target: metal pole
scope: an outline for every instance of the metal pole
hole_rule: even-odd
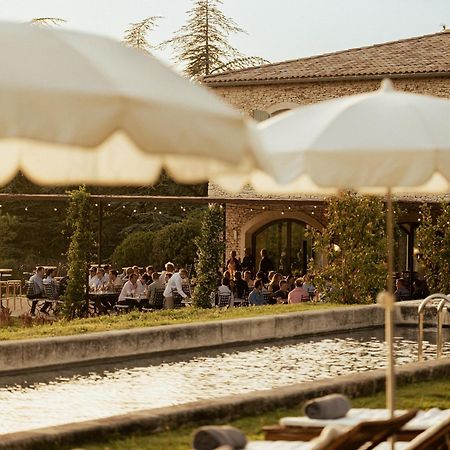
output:
[[[98,266],[100,266],[102,261],[102,233],[103,211],[103,202],[99,199],[98,206],[98,227],[97,248],[97,260]]]
[[[395,366],[394,343],[394,282],[393,278],[394,266],[394,246],[393,223],[394,219],[393,215],[392,196],[390,187],[387,194],[387,237],[388,269],[388,296],[385,306],[385,328],[386,340],[388,348],[388,362],[386,378],[386,392],[387,408],[390,414],[391,418],[394,417],[395,405]]]

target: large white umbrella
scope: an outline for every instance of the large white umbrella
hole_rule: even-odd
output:
[[[0,184],[7,183],[20,169],[33,181],[40,184],[146,184],[155,182],[164,168],[176,181],[193,183],[204,181],[214,174],[249,170],[253,165],[251,128],[241,114],[227,105],[212,93],[182,77],[147,53],[126,47],[120,43],[106,38],[70,31],[43,28],[22,24],[0,23],[0,58],[2,62],[0,73]]]
[[[394,410],[395,363],[393,345],[393,252],[392,248],[393,226],[391,192],[396,191],[440,192],[449,188],[450,174],[450,100],[396,91],[389,80],[384,80],[380,90],[372,93],[350,96],[298,108],[261,123],[259,128],[262,145],[260,153],[261,162],[274,179],[257,172],[249,180],[257,190],[282,193],[291,192],[320,192],[329,193],[338,189],[355,189],[365,192],[387,193],[388,211],[388,295],[384,297],[386,312],[386,337],[388,344],[387,405],[392,415]]]

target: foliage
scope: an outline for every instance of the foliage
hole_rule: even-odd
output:
[[[201,226],[200,215],[197,211],[180,222],[169,225],[154,233],[152,264],[158,268],[162,268],[166,262],[170,261],[174,263],[179,267],[186,267],[193,264],[196,258],[196,254],[197,248],[195,244],[195,240],[199,236]]]
[[[158,20],[162,18],[161,16],[150,16],[138,22],[134,23],[130,23],[129,26],[125,31],[124,40],[127,46],[133,47],[139,49],[149,52],[153,47],[148,41],[147,36],[155,27]]]
[[[19,221],[16,217],[11,215],[7,213],[3,215],[0,211],[0,255],[4,258],[8,258],[12,256],[13,250],[12,246],[17,236],[17,226]]]
[[[315,277],[314,281],[322,295],[328,300],[339,303],[370,303],[374,301],[377,293],[383,289],[386,279],[386,265],[385,211],[381,200],[374,197],[361,196],[348,192],[329,201],[326,216],[327,225],[322,234],[317,230],[309,229],[308,233],[312,236],[314,252],[324,255],[326,264],[321,267],[312,261],[312,267]]]
[[[197,251],[198,260],[195,268],[197,273],[196,284],[193,296],[193,301],[196,306],[206,308],[211,306],[210,296],[217,290],[217,280],[218,272],[223,262],[223,256],[225,245],[223,237],[224,223],[224,219],[223,208],[216,204],[210,204],[204,215],[200,235],[196,242],[198,250]]]
[[[41,17],[39,18],[35,18],[30,21],[31,24],[34,25],[47,28],[49,27],[63,25],[61,24],[66,23],[66,20],[62,18],[52,17]]]
[[[112,260],[113,266],[118,268],[132,266],[130,265],[146,266],[150,264],[151,256],[153,252],[153,245],[154,233],[150,231],[145,231],[143,232],[137,232],[129,234],[116,248],[112,256]]]
[[[194,262],[196,253],[195,238],[199,235],[200,229],[200,217],[199,212],[195,211],[186,218],[176,223],[173,223],[163,227],[157,231],[134,232],[128,235],[115,250],[112,259],[113,265],[118,268],[134,265],[145,266],[151,264],[157,268],[162,269],[166,262],[171,261],[180,267],[185,267]]]
[[[92,227],[93,220],[92,207],[90,196],[85,187],[80,187],[79,189],[69,192],[70,202],[67,214],[67,224],[71,231],[71,238],[67,256],[68,262],[68,274],[69,280],[64,298],[65,304],[65,313],[70,318],[81,317],[85,310],[86,283],[87,269],[90,260],[94,238]]]
[[[192,9],[187,12],[188,16],[187,22],[175,33],[174,37],[162,43],[162,47],[171,46],[175,52],[175,61],[186,65],[184,71],[187,76],[197,78],[217,72],[258,65],[268,61],[258,57],[245,57],[228,42],[230,34],[245,32],[232,19],[225,16],[218,6],[222,5],[222,0],[195,0]]]
[[[27,323],[25,327],[21,318],[12,317],[13,325],[8,328],[0,329],[0,340],[14,340],[73,335],[104,331],[128,329],[210,321],[223,320],[272,315],[336,308],[345,305],[302,303],[289,305],[272,305],[224,309],[220,308],[203,309],[191,307],[176,309],[155,311],[148,314],[143,314],[137,311],[126,314],[114,315],[108,315],[70,320],[62,319],[49,324],[42,323],[36,319],[33,319],[31,328]]]
[[[420,256],[420,261],[424,271],[424,277],[431,292],[436,293],[442,293],[446,294],[450,292],[450,204],[443,203],[438,214],[433,218],[432,212],[430,206],[426,204],[422,205],[420,209],[420,225],[417,231],[417,246]]]
[[[2,200],[2,211],[17,217],[16,238],[8,244],[7,251],[15,261],[7,267],[23,266],[22,270],[30,271],[37,265],[55,265],[64,264],[68,243],[65,235],[61,238],[65,222],[67,201],[34,200],[12,200]],[[156,231],[172,223],[179,222],[191,211],[201,207],[186,205],[180,209],[181,197],[179,204],[156,204],[145,202],[133,201],[104,203],[102,256],[104,261],[110,259],[115,248],[131,233],[137,231]],[[110,187],[87,186],[87,190],[92,194],[109,195],[163,195],[180,197],[187,196],[207,196],[207,185],[183,185],[175,183],[166,174],[162,174],[158,183],[153,186],[136,187],[132,186]],[[22,194],[65,194],[66,187],[45,187],[34,185],[20,173],[6,186],[1,189],[1,193]],[[94,218],[93,226],[97,226],[97,222]],[[76,185],[70,189],[77,189]]]

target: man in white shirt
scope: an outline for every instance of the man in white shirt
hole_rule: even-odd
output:
[[[172,290],[175,289],[182,298],[185,299],[188,297],[184,292],[182,288],[182,280],[187,279],[188,275],[186,269],[182,269],[178,272],[173,274],[169,279],[167,283],[164,291],[165,303],[165,309],[171,309],[174,307],[174,303],[172,295]]]

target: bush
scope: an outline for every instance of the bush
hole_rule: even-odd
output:
[[[150,263],[153,250],[154,233],[149,231],[137,232],[129,234],[116,248],[112,256],[112,262],[113,266],[119,268],[134,265],[138,265],[144,267]]]
[[[443,203],[438,214],[434,218],[430,207],[426,204],[421,206],[420,211],[420,225],[417,231],[417,247],[419,251],[421,264],[423,268],[424,276],[430,291],[430,292],[447,294],[450,290],[450,205]]]
[[[174,263],[179,267],[185,267],[193,264],[196,258],[196,253],[197,249],[195,242],[200,233],[201,224],[200,215],[197,213],[179,222],[169,225],[154,233],[152,263],[158,268],[162,268],[166,262],[170,261]]]
[[[326,264],[322,267],[312,262],[311,267],[315,276],[314,282],[324,297],[331,302],[342,303],[370,303],[375,301],[376,295],[384,286],[387,274],[385,265],[386,257],[385,212],[382,200],[374,197],[360,196],[353,193],[346,193],[337,198],[332,198],[329,202],[326,214],[327,225],[321,234],[318,230],[309,229],[309,233],[313,239],[313,250],[324,256]]]

